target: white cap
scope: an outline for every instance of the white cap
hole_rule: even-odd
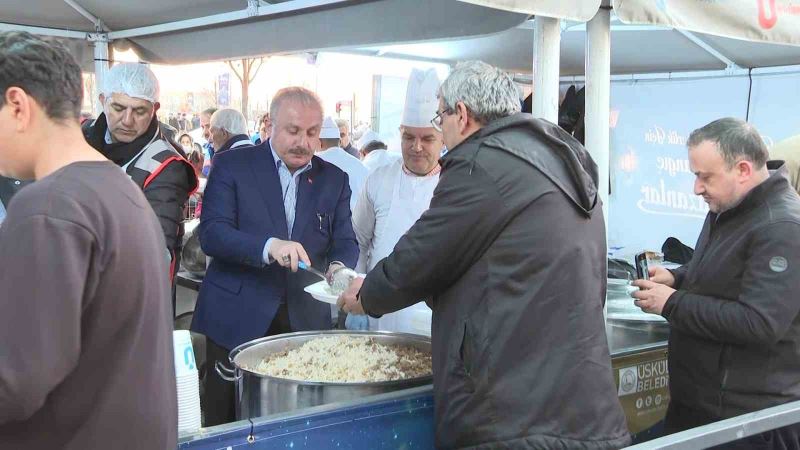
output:
[[[401,125],[412,127],[432,127],[430,122],[438,112],[438,103],[437,95],[440,83],[437,75],[435,69],[429,69],[425,72],[418,69],[412,69],[411,73],[408,80],[405,105],[401,121]]]
[[[326,116],[323,122],[319,137],[321,139],[340,139],[340,132],[338,127],[336,123],[331,116]]]
[[[369,143],[373,141],[380,141],[380,136],[372,130],[367,130],[361,137],[358,142],[358,148],[361,149]]]
[[[137,63],[121,63],[112,67],[108,72],[105,78],[103,89],[104,96],[108,98],[115,93],[124,94],[130,97],[142,99],[154,103],[159,102],[159,83],[155,75],[147,66]]]

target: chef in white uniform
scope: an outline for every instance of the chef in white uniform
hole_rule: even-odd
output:
[[[359,141],[359,149],[362,154],[362,162],[368,169],[370,173],[383,166],[397,161],[402,158],[400,152],[390,152],[386,148],[382,149],[376,149],[366,154],[364,152],[364,147],[371,142],[376,141],[381,141],[380,135],[370,130],[365,133]]]
[[[361,161],[350,154],[340,146],[340,131],[335,121],[330,117],[326,117],[323,121],[322,127],[320,133],[320,151],[317,151],[316,155],[326,161],[333,164],[343,171],[348,175],[351,194],[350,207],[352,212],[369,172],[367,168]]]
[[[369,175],[353,212],[353,226],[359,244],[360,254],[356,270],[361,273],[367,273],[382,259],[389,255],[398,241],[429,207],[434,190],[438,182],[440,169],[438,162],[443,146],[442,134],[433,128],[431,121],[437,113],[438,104],[437,93],[440,84],[435,70],[421,71],[413,68],[408,82],[405,105],[400,127],[402,159],[378,168]],[[369,329],[424,334],[430,335],[431,310],[423,301],[403,310],[385,315],[378,319],[368,317]],[[348,316],[347,327],[353,329],[364,329],[367,316]]]

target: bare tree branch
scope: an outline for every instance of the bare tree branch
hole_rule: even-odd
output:
[[[258,72],[263,65],[264,61],[264,59],[263,57],[258,59],[258,63],[259,63],[255,70],[256,71],[252,74],[251,81],[254,80],[257,75]]]
[[[241,83],[242,81],[242,77],[238,71],[237,70],[232,61],[228,60],[230,61],[226,61],[227,63],[230,67]]]

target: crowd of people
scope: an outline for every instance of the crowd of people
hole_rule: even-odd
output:
[[[481,62],[461,63],[441,82],[434,71],[411,71],[400,127],[400,152],[392,151],[371,131],[354,144],[349,123],[326,116],[318,95],[302,86],[281,88],[258,123],[258,137],[249,137],[244,114],[232,108],[208,109],[191,118],[171,116],[180,131],[199,126],[208,144],[198,150],[188,133],[171,138],[158,120],[159,82],[144,64],[117,64],[109,70],[99,97],[103,113],[80,124],[81,70],[64,47],[23,32],[0,32],[0,176],[3,222],[0,233],[0,393],[0,448],[138,448],[176,448],[177,409],[171,335],[170,293],[179,261],[183,210],[190,198],[202,192],[199,238],[211,261],[200,290],[190,329],[207,337],[206,365],[228,361],[230,350],[253,339],[291,332],[337,328],[429,333],[432,337],[436,447],[618,449],[631,443],[612,372],[603,316],[607,270],[606,236],[596,164],[580,142],[556,125],[522,112],[517,86],[505,72]],[[662,315],[670,322],[669,361],[671,399],[665,425],[670,433],[800,399],[800,304],[792,295],[800,289],[800,198],[789,183],[783,161],[772,161],[758,131],[743,120],[726,118],[697,129],[686,142],[696,190],[711,207],[691,262],[673,271],[654,266],[631,299],[645,312]],[[235,421],[235,387],[208,371],[202,401],[205,427]],[[346,267],[367,274],[351,283],[334,308],[313,299],[303,288],[317,281],[300,262],[331,276]],[[792,425],[737,441],[727,448],[800,449],[800,426]],[[419,317],[427,317],[428,330],[418,330]]]

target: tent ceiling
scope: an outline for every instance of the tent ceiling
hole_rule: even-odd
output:
[[[715,48],[721,53],[734,61],[741,67],[749,68],[779,66],[788,65],[800,65],[800,46],[781,45],[777,45],[744,41],[697,33],[700,38]]]
[[[737,0],[715,1],[677,0],[664,1],[642,0],[613,0],[613,7],[618,17],[625,23],[660,25],[732,38],[745,39],[749,41],[800,45],[800,17],[796,0]],[[540,0],[519,0],[536,3]]]
[[[0,2],[0,15],[2,22],[34,26],[82,31],[94,31],[93,25],[75,10],[62,1],[42,0],[27,0],[23,2]]]
[[[632,28],[628,31],[612,31],[611,52],[612,73],[619,74],[680,71],[685,70],[717,70],[726,68],[724,64],[677,32],[670,30],[643,31],[639,28]],[[533,65],[533,30],[524,27],[510,30],[491,36],[455,41],[383,47],[378,46],[367,48],[363,53],[382,54],[387,57],[396,56],[410,57],[415,56],[451,63],[460,60],[479,59],[517,73],[531,73]],[[586,43],[586,34],[584,30],[566,32],[562,34],[561,49],[561,74],[565,76],[580,75],[584,74]],[[647,42],[646,47],[641,44]]]
[[[612,27],[611,50],[611,70],[613,74],[659,73],[685,71],[722,70],[726,68],[726,64],[682,33],[673,29],[656,26],[627,25],[615,22]],[[531,73],[533,65],[533,26],[525,25],[488,36],[456,40],[401,45],[364,47],[357,49],[357,53],[409,58],[418,57],[452,64],[462,60],[479,59],[517,73]],[[800,47],[750,42],[701,34],[695,34],[698,38],[716,49],[742,68],[794,65],[800,64]],[[560,64],[562,76],[584,75],[586,39],[585,27],[577,26],[562,33]]]
[[[601,0],[459,0],[461,1],[507,11],[511,11],[531,15],[543,15],[549,17],[572,20],[583,22],[587,21],[594,17],[601,5]]]
[[[266,54],[276,54],[330,49],[357,44],[393,43],[490,34],[518,26],[527,19],[526,15],[493,10],[452,0],[415,0],[412,15],[407,0],[383,0],[350,3],[345,7],[331,8],[237,24],[133,39],[145,60],[161,63],[182,63]]]
[[[114,34],[141,27],[188,20],[203,21],[203,27],[164,29],[133,33],[129,39],[116,39],[113,44],[119,49],[134,48],[145,61],[164,64],[177,64],[251,56],[325,50],[433,60],[452,64],[462,60],[480,59],[513,72],[531,73],[533,28],[526,15],[481,6],[456,0],[261,0],[262,9],[284,8],[275,14],[252,17],[240,14],[249,3],[245,0],[73,0],[100,19]],[[646,25],[626,25],[615,19],[612,23],[612,72],[616,74],[711,70],[725,69],[726,64],[689,37],[705,43],[741,67],[764,67],[800,64],[800,47],[748,42],[697,33],[693,35],[662,26]],[[0,16],[5,23],[70,30],[86,33],[94,31],[94,25],[62,0],[27,0],[23,2],[0,2]],[[573,24],[562,36],[561,75],[580,75],[584,73],[586,27]],[[92,46],[86,40],[70,39],[69,44],[85,70],[92,70]],[[219,13],[237,17],[234,22],[216,23],[203,19]],[[467,0],[479,3],[532,4],[530,0]]]
[[[127,39],[114,40],[115,47],[122,49],[133,47],[141,58],[152,63],[179,64],[251,56],[319,50],[356,45],[369,45],[449,38],[460,38],[494,33],[512,28],[524,22],[528,15],[496,10],[452,0],[303,0],[260,2],[264,11],[277,10],[275,14],[251,17],[241,14],[248,6],[247,0],[73,0],[87,11],[98,18],[110,29],[112,38],[133,29],[178,21],[197,20],[201,26],[136,32]],[[22,3],[0,2],[0,21],[10,24],[86,32],[94,32],[94,25],[61,0],[32,0]],[[234,15],[240,13],[233,22],[215,23],[214,14]]]
[[[247,4],[246,0],[137,0],[133,1],[115,0],[77,0],[76,2],[86,10],[103,21],[111,31],[122,30],[192,18],[199,17],[245,9]],[[94,32],[94,25],[66,3],[60,0],[27,0],[23,2],[10,2],[8,7],[0,5],[0,16],[3,22],[34,26]]]
[[[80,5],[102,19],[111,30],[123,30],[167,22],[172,22],[193,17],[200,17],[242,10],[247,6],[247,2],[242,0],[146,0],[124,1],[94,0],[79,0]]]

